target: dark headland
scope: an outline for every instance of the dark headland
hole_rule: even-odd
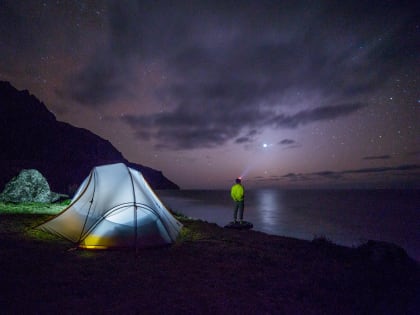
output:
[[[0,146],[2,151],[0,162],[0,192],[6,184],[23,169],[37,169],[48,180],[52,191],[72,195],[81,183],[88,175],[92,168],[99,165],[118,163],[123,163],[132,168],[139,170],[154,189],[179,189],[177,185],[165,177],[162,172],[143,165],[129,162],[111,143],[88,130],[75,127],[67,123],[58,121],[42,102],[25,90],[19,91],[8,82],[0,81]]]

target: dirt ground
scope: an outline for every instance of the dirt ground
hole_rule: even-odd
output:
[[[367,246],[348,248],[334,245],[327,240],[305,241],[270,235],[253,231],[241,231],[225,229],[205,222],[181,219],[184,227],[178,241],[170,246],[152,249],[99,251],[73,250],[72,244],[40,231],[30,228],[47,219],[46,215],[0,214],[0,313],[5,314],[350,314],[420,314],[419,266],[402,252],[373,251]]]

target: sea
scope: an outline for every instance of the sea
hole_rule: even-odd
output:
[[[390,242],[401,246],[415,260],[420,261],[420,190],[286,190],[275,188],[265,188],[246,191],[245,202],[244,220],[252,222],[255,230],[271,234],[309,240],[320,237],[325,238],[337,244],[352,247],[356,247],[370,240]],[[233,220],[233,202],[230,198],[230,192],[226,190],[161,190],[156,192],[164,204],[172,210],[188,217],[214,223],[222,227]]]

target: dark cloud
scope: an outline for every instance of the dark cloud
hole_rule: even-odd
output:
[[[311,175],[319,176],[327,179],[331,179],[336,180],[342,178],[342,174],[339,172],[326,171],[322,171],[322,172],[311,173]]]
[[[357,180],[356,178],[351,179],[348,175],[354,174],[362,176],[357,178],[364,178],[361,184],[366,183],[373,179],[372,175],[384,173],[392,173],[393,178],[395,183],[399,182],[401,187],[406,187],[405,184],[411,187],[419,187],[415,177],[416,172],[420,169],[420,165],[412,164],[406,164],[408,165],[403,165],[387,167],[370,168],[366,168],[338,171],[324,171],[309,173],[290,173],[280,176],[262,177],[260,176],[253,179],[259,182],[285,181],[295,183],[306,183],[323,182],[327,183],[332,182],[334,185],[339,184],[347,184],[351,182],[351,180]]]
[[[284,139],[277,143],[282,146],[284,150],[299,148],[301,147],[301,144],[297,143],[295,140],[289,139]]]
[[[160,60],[173,75],[185,80],[168,86],[167,92],[175,96],[177,87],[192,84],[194,88],[184,90],[182,98],[194,96],[189,94],[198,86],[206,85],[198,95],[206,100],[208,96],[223,100],[227,97],[241,106],[246,102],[251,105],[262,99],[274,101],[278,95],[297,85],[303,89],[320,90],[326,94],[334,94],[338,91],[344,96],[359,95],[372,90],[372,83],[385,78],[375,65],[380,65],[384,71],[391,71],[402,63],[393,42],[407,49],[407,55],[415,51],[415,40],[406,43],[396,35],[404,30],[413,18],[406,14],[395,15],[393,6],[354,4],[341,6],[326,1],[315,5],[309,1],[295,3],[242,1],[240,5],[229,1],[222,3],[199,1],[189,4],[177,2],[152,2],[116,1],[108,4],[109,41],[106,47],[98,47],[98,54],[90,61],[96,65],[87,65],[78,76],[88,92],[95,87],[104,92],[110,84],[103,81],[112,77],[98,78],[98,83],[89,80],[89,71],[119,63],[121,72],[115,74],[122,77],[130,70],[130,62],[133,58],[145,61]],[[400,27],[392,29],[388,25],[390,17]],[[116,94],[125,93],[120,88],[112,92]],[[351,11],[358,12],[357,16],[349,15]],[[336,38],[343,38],[342,42]]]
[[[295,182],[308,181],[312,180],[312,178],[304,174],[298,173],[299,174],[293,173],[289,173],[287,174],[282,176],[281,178],[282,178],[289,181]]]
[[[391,159],[391,156],[389,155],[383,155],[379,156],[369,156],[363,157],[363,160],[384,160]]]
[[[280,141],[279,144],[284,145],[290,145],[295,143],[295,141],[290,139],[284,139]]]
[[[239,142],[243,143],[251,140],[256,133],[252,128],[258,126],[264,121],[265,117],[258,109],[249,108],[239,111],[235,108],[216,107],[204,112],[192,103],[186,103],[179,106],[172,112],[167,112],[148,115],[128,115],[122,119],[129,124],[135,131],[138,135],[155,140],[156,147],[176,149],[208,148],[218,146],[236,138],[242,138]],[[245,131],[246,136],[240,136],[242,131]]]
[[[224,144],[236,137],[244,130],[255,127],[262,128],[271,126],[278,128],[294,128],[314,122],[333,119],[348,115],[364,106],[360,104],[347,104],[339,106],[329,106],[308,110],[301,111],[294,115],[278,115],[273,117],[274,113],[269,113],[267,109],[263,111],[256,108],[245,108],[239,111],[235,108],[217,107],[213,108],[209,105],[209,110],[203,113],[192,104],[186,104],[177,108],[174,112],[137,116],[129,115],[123,118],[136,132],[142,139],[155,139],[157,147],[165,147],[173,149],[184,149],[212,147]],[[235,143],[243,143],[252,141],[250,135],[236,138]]]
[[[112,106],[113,102],[122,99],[139,102],[139,113],[123,118],[141,139],[153,141],[157,147],[184,149],[219,146],[229,141],[240,143],[252,141],[254,135],[247,134],[252,130],[262,130],[268,127],[295,128],[312,123],[343,118],[366,106],[366,99],[385,84],[390,76],[415,59],[417,55],[416,5],[411,2],[380,2],[288,1],[199,1],[190,2],[169,1],[126,1],[103,2],[65,3],[66,12],[59,10],[59,5],[54,5],[53,14],[47,21],[41,17],[27,21],[12,1],[2,2],[0,9],[1,25],[11,22],[16,23],[17,39],[5,32],[9,27],[0,27],[0,36],[13,46],[20,42],[33,44],[39,30],[44,34],[43,38],[63,38],[63,45],[71,51],[77,51],[87,44],[74,39],[83,37],[78,29],[69,27],[70,19],[66,15],[77,17],[100,7],[102,13],[89,21],[82,19],[90,33],[83,38],[92,39],[93,54],[84,60],[59,89],[60,96],[89,107]],[[133,91],[133,87],[140,88],[145,82],[138,79],[141,67],[155,62],[167,79],[150,92],[154,104],[165,103],[172,110],[145,115],[140,112],[142,105]],[[61,37],[55,36],[54,28],[62,28]],[[39,41],[41,48],[48,43]],[[33,25],[42,25],[33,31]],[[104,38],[96,43],[95,37]],[[411,32],[412,36],[399,36]]]
[[[367,105],[358,99],[368,90],[372,92],[372,82],[377,83],[384,78],[372,78],[375,72],[367,73],[371,69],[365,67],[367,55],[360,51],[360,43],[348,43],[345,48],[329,42],[330,34],[327,27],[315,35],[309,29],[279,22],[278,18],[271,20],[266,7],[256,5],[262,11],[256,11],[251,22],[244,18],[251,16],[250,7],[246,5],[235,12],[228,10],[222,13],[217,5],[201,12],[199,20],[183,15],[175,8],[173,14],[179,18],[178,23],[169,18],[170,27],[157,29],[146,27],[150,17],[145,20],[146,25],[139,30],[139,25],[133,27],[140,33],[137,37],[150,39],[147,52],[138,44],[128,49],[144,53],[145,59],[152,58],[149,47],[154,46],[158,53],[158,58],[168,72],[168,82],[158,90],[156,95],[162,102],[169,103],[174,110],[163,114],[150,115],[138,121],[148,120],[153,122],[152,129],[146,129],[144,125],[133,123],[133,118],[129,124],[141,135],[155,140],[157,146],[183,149],[221,145],[231,140],[243,143],[250,140],[244,134],[250,129],[272,126],[282,128],[294,128],[311,123],[344,117]],[[299,105],[302,101],[293,97],[298,89],[304,98],[315,93],[319,98],[334,99],[334,103],[323,106],[309,99],[305,101],[308,107],[293,114],[285,114]],[[324,10],[314,10],[308,17],[307,27],[325,15]],[[292,6],[284,20],[291,21],[298,18],[299,6]],[[115,41],[123,41],[124,33],[118,30]],[[147,34],[147,30],[153,30],[154,38]],[[171,46],[173,37],[177,39],[176,45]],[[358,60],[352,61],[353,54]],[[353,102],[349,101],[350,91]],[[362,38],[366,35],[356,34]]]
[[[410,164],[408,165],[403,165],[387,167],[367,168],[356,169],[340,171],[336,172],[332,171],[326,171],[318,172],[307,174],[307,176],[315,176],[330,179],[336,180],[341,179],[346,179],[345,174],[371,174],[375,173],[398,172],[407,172],[416,171],[420,169],[420,165]]]
[[[314,109],[306,110],[301,111],[293,115],[280,114],[270,119],[270,123],[278,127],[295,128],[299,126],[314,122],[326,120],[330,120],[349,115],[350,114],[366,106],[365,104],[357,103],[353,104],[346,104],[335,106],[329,106],[319,107]]]
[[[391,167],[386,167],[370,168],[366,168],[351,170],[346,170],[341,172],[342,174],[363,173],[376,173],[394,171],[411,171],[420,169],[420,165],[410,164],[408,165],[403,165]]]
[[[412,152],[407,152],[407,154],[405,155],[410,156],[416,156],[420,155],[420,151],[410,151]]]
[[[71,99],[81,104],[85,104],[94,107],[101,107],[121,97],[117,91],[125,91],[125,86],[126,82],[120,80],[119,67],[114,63],[109,63],[105,61],[101,63],[95,62],[87,65],[83,72],[77,74],[77,76],[70,76],[68,79],[68,83],[71,89],[67,90],[58,90],[57,93],[63,97]]]
[[[241,144],[246,143],[252,142],[252,139],[249,137],[239,137],[241,138],[237,138],[235,141],[235,143]]]
[[[252,144],[250,143],[254,142],[255,136],[258,135],[258,131],[254,129],[255,130],[249,130],[248,133],[247,132],[245,136],[238,137],[240,138],[235,139],[235,143],[240,144]]]

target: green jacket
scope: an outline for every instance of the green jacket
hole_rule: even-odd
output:
[[[231,196],[233,200],[237,202],[240,201],[244,200],[244,189],[242,185],[240,184],[236,184],[232,186],[231,191]]]

